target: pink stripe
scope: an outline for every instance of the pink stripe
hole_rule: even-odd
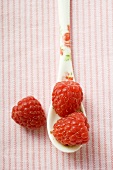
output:
[[[59,68],[56,68],[56,63],[58,56],[56,56],[56,36],[55,38],[56,32],[56,28],[55,30],[56,26],[55,23],[56,19],[55,10],[55,1],[53,1],[53,25],[54,23],[53,29],[54,35],[53,33],[54,39],[54,55],[55,61],[54,64],[55,62],[54,68],[54,72],[55,76],[54,77],[56,83],[56,70]],[[60,57],[60,54],[59,55]]]
[[[78,6],[78,2],[80,1],[77,0],[76,3],[76,11],[77,23],[76,21],[77,25],[76,24],[77,28],[77,43],[78,57],[78,63],[77,61],[78,67],[76,68],[80,68],[76,71],[78,71],[77,79],[80,84],[80,69],[81,71],[80,61],[79,56],[80,58],[80,50],[79,46],[80,48],[79,41],[79,17]],[[82,170],[83,166],[83,161],[82,160],[83,156],[83,152],[81,148],[80,153],[80,169]],[[75,77],[75,79],[76,79],[76,78]]]
[[[38,25],[39,27],[38,20],[38,1],[36,0],[36,42],[37,52],[37,56],[39,56],[39,51],[38,48],[39,50],[38,39]],[[41,160],[40,155],[40,128],[38,131],[38,159],[37,157],[38,165],[38,169],[41,169],[41,165],[40,158]],[[39,62],[37,59],[37,78],[39,82]],[[40,95],[40,86],[37,86],[37,93],[39,97]]]
[[[21,0],[19,0],[19,13],[18,11],[19,19],[19,58],[20,56],[19,64],[20,78],[20,99],[22,96],[22,70],[21,72],[22,68],[21,70],[22,66],[21,68],[22,64],[22,60],[21,53]]]
[[[71,41],[71,48],[72,60],[72,64],[74,72],[75,72],[74,65],[74,61],[73,56],[74,58],[73,45],[73,14],[72,16],[73,12],[73,7],[72,9],[73,4],[71,0],[70,2],[70,24],[71,30],[70,28]]]
[[[102,0],[100,2],[100,19],[101,25],[100,23],[101,37],[101,56],[103,57],[101,63],[102,61],[102,80],[103,88],[102,86],[103,90],[102,92],[103,104],[103,118],[105,118],[105,111],[104,113],[105,109],[105,99],[104,94],[105,90],[104,79],[104,56],[103,49],[104,51],[103,44],[103,28],[102,23],[103,19],[102,12]],[[106,124],[105,119],[103,119],[104,129],[104,151],[105,165],[105,169],[107,170],[107,151],[106,136]]]
[[[80,162],[81,160],[80,165],[80,169],[83,170],[83,151],[84,150],[80,149]]]
[[[113,143],[112,138],[113,140],[112,136],[111,134],[111,143],[112,145],[111,144],[112,148],[111,146],[112,150],[111,148],[112,153],[112,157],[111,161],[112,165],[112,170],[113,168]],[[113,0],[112,2],[112,41],[113,43]],[[112,125],[112,121],[110,123],[110,128],[111,126],[110,130],[111,128],[111,133],[112,135],[113,126]],[[110,114],[111,112],[111,108],[112,102],[111,104],[112,100],[113,99],[109,98],[111,101],[109,101],[110,103]],[[110,82],[111,74],[108,76],[110,76],[109,81],[109,86],[110,86]],[[113,114],[111,117],[112,119],[111,120],[113,120]],[[110,66],[109,68],[111,68]],[[109,61],[109,63],[110,63],[110,62]],[[111,89],[112,88],[110,88],[110,89]],[[113,45],[113,44],[112,44],[112,45]]]
[[[70,170],[70,164],[71,166],[70,161],[70,152],[68,155],[68,170]]]
[[[21,70],[22,66],[22,62],[21,51],[21,0],[19,0],[19,9],[18,13],[19,17],[19,58],[20,56],[19,66],[20,78],[19,82],[20,88],[19,87],[20,91],[20,100],[22,97],[22,70],[21,72],[22,68]],[[23,154],[22,139],[22,127],[20,127],[20,157],[21,155],[20,160],[20,164],[21,170],[23,170]]]
[[[92,155],[93,167],[95,170],[95,165],[96,167],[95,162],[95,150],[94,135],[94,116],[91,114],[91,120],[92,126],[91,124],[92,132]],[[90,0],[88,2],[88,15],[89,29],[89,56],[92,56],[92,51],[91,46],[92,48],[91,39],[91,14],[90,10],[91,12],[90,5]],[[90,75],[91,73],[90,78],[90,91],[93,92],[93,88],[92,75],[92,61],[90,58]],[[91,113],[92,113],[93,113],[93,108],[94,110],[92,103],[91,106]],[[93,102],[93,93],[89,93],[91,94],[91,99]],[[89,168],[89,165],[88,166]]]
[[[87,63],[86,62],[86,56],[85,43],[85,34],[83,34],[83,52],[84,56],[83,57],[84,63]],[[86,76],[87,78],[86,71],[86,65],[84,64],[83,70],[84,68],[83,73],[84,71],[84,82],[85,92],[87,95],[87,90],[85,80],[87,80]],[[83,19],[83,31],[84,33],[86,28],[85,27],[85,18],[84,5],[84,0],[82,2]],[[89,159],[88,154],[89,156],[88,151],[88,145],[86,145],[86,159],[87,163],[86,161],[87,167],[88,170],[89,168]],[[84,103],[85,101],[85,107],[87,112],[87,103],[85,99]]]
[[[26,97],[28,94],[28,88],[27,84],[28,76],[28,72],[27,59],[27,30],[26,21],[27,19],[26,14],[26,10],[27,4],[26,0],[24,2],[24,13],[25,11],[24,17],[24,21],[25,25],[24,28],[25,34],[24,32],[25,38],[25,67],[26,81]],[[28,146],[29,148],[28,141],[28,129],[26,132],[26,158],[27,166],[27,170],[29,170],[29,165],[28,152]]]
[[[33,95],[34,93],[33,78],[33,42],[32,38],[33,40],[32,31],[32,0],[30,2],[30,33],[31,47],[30,45],[31,57],[30,55],[31,59],[30,57],[31,61],[30,63],[31,69],[31,91]],[[32,131],[32,169],[35,169],[35,165],[34,162],[35,158],[34,145],[34,131]]]
[[[77,162],[76,154],[75,152],[74,157],[74,166],[75,170],[77,169],[77,163],[76,160]]]
[[[92,134],[92,154],[93,166],[95,169],[95,150],[94,147],[95,149],[94,140],[94,119],[93,114],[92,114],[91,115],[91,120]],[[92,51],[91,46],[92,48],[91,43],[91,16],[90,18],[91,14],[90,10],[91,12],[90,5],[90,1],[88,1],[88,12],[89,26],[89,56],[92,56]],[[93,102],[93,90],[92,75],[92,62],[90,58],[90,66],[89,64],[90,71],[90,75],[91,73],[90,78],[90,87],[91,95],[91,99]],[[91,113],[94,113],[93,112],[93,107],[91,103]],[[89,168],[89,165],[88,166]]]
[[[31,60],[30,60],[31,74],[31,92],[33,93],[34,92],[33,79],[33,45],[32,36],[33,38],[32,33],[32,0],[30,0],[30,39],[31,43],[30,41],[31,44],[30,49],[31,54],[30,57]]]
[[[13,38],[14,52],[14,56],[13,54],[14,58],[14,103],[16,103],[16,60],[15,45],[15,0],[13,0]],[[14,124],[14,156],[15,160],[14,158],[15,168],[13,169],[17,169],[17,164],[16,160],[17,156],[17,151],[16,150],[17,146],[16,131],[16,124]]]
[[[64,170],[64,153],[62,153],[62,170]]]
[[[53,21],[54,27],[53,25],[54,39],[54,56],[55,60],[54,58],[55,62],[53,63],[55,63],[54,68],[54,72],[55,76],[54,77],[56,83],[56,57],[57,59],[56,52],[56,39],[55,34],[56,36],[55,32],[56,34],[55,25],[55,10],[54,12],[55,8],[55,1],[53,1]],[[56,148],[56,169],[58,169],[58,151]],[[60,55],[59,54],[59,56],[60,56]]]
[[[28,156],[29,152],[29,148],[28,150],[29,146],[29,143],[28,138],[29,130],[27,128],[26,133],[26,165],[27,163],[26,167],[27,165],[27,170],[29,170],[29,154]]]
[[[44,52],[44,34],[45,36],[44,31],[44,21],[45,21],[43,13],[44,11],[44,1],[42,1],[42,56],[43,68],[45,68]],[[46,129],[44,125],[44,167],[46,167]],[[44,90],[45,86],[45,69],[43,69],[43,97],[44,109],[45,107],[45,88]]]
[[[28,76],[28,71],[27,58],[27,28],[26,24],[27,26],[26,21],[27,20],[26,11],[27,4],[26,0],[24,2],[24,14],[25,12],[24,17],[24,21],[25,25],[24,28],[25,34],[24,32],[25,38],[25,67],[26,81],[26,95],[29,95],[27,94],[28,92],[28,88],[27,84]],[[27,140],[27,142],[28,142],[28,141]]]
[[[58,149],[56,149],[56,169],[58,169]],[[62,166],[63,166],[63,165],[62,164]]]
[[[74,26],[73,21],[73,7],[72,9],[73,5],[73,1],[70,1],[70,14],[71,18],[70,18],[71,32],[71,37],[72,35],[71,42],[72,42],[71,45],[72,49],[71,47],[72,59],[73,62],[72,63],[74,71],[75,73],[74,65],[75,67],[74,56],[74,52],[73,48],[74,50],[73,43],[74,45],[73,38],[73,34],[74,36],[73,29],[73,24]],[[76,170],[76,154],[74,154],[74,167]],[[64,160],[63,159],[63,161],[64,161]]]
[[[80,81],[80,62],[79,58],[80,54],[79,45],[79,18],[78,5],[78,0],[76,2],[76,19],[77,21],[76,22],[77,26],[76,24],[77,30],[77,36],[76,34],[77,38],[77,45],[76,43],[77,46],[78,56],[76,61],[78,62],[75,64],[79,65],[76,67],[79,68],[77,71],[78,74],[76,79],[76,75],[75,78],[79,83]]]
[[[3,0],[2,0],[1,5],[1,16],[2,20],[1,18],[2,28],[1,26],[2,30],[2,38],[1,36],[2,40],[2,102],[3,100],[2,104],[3,110],[5,108],[4,97],[4,83],[5,85],[4,80],[4,14],[3,16],[4,9]],[[3,166],[2,164],[2,169],[5,170],[5,149],[4,151],[5,147],[5,119],[4,114],[2,114],[3,118],[1,119],[3,120],[2,123],[2,141],[3,139],[2,143],[3,147],[2,145],[2,160]],[[4,110],[3,111],[4,113]]]
[[[8,18],[7,16],[8,27],[8,31],[7,29],[8,33],[8,91],[9,89],[8,98],[8,110],[10,110],[10,27],[9,14],[10,14],[9,9],[9,0],[7,2],[7,10]],[[11,144],[10,139],[11,133],[10,129],[11,131],[10,118],[10,113],[9,115],[8,124],[9,128],[8,137],[8,144],[9,148],[8,146],[9,150],[7,151],[9,151],[8,155],[9,159],[8,162],[9,160],[8,164],[9,162],[9,170],[11,169],[11,154],[10,156],[11,150]]]
[[[99,96],[98,91],[99,91],[98,76],[96,76],[96,88],[97,88],[96,92],[97,100],[95,101],[97,101],[96,105],[98,106],[97,109],[97,117],[98,125],[97,124],[98,128],[98,152],[99,164],[99,168],[100,170],[102,166],[101,163],[101,156],[100,152],[101,154],[100,141],[100,123],[99,114],[98,113],[100,113],[100,110],[98,104],[99,104],[99,99],[98,101]],[[95,31],[95,57],[96,61],[95,59],[96,63],[95,62],[96,66],[96,70],[94,71],[96,71],[96,75],[98,75],[98,70],[99,72],[98,67],[98,62],[97,47],[97,36],[96,23],[97,23],[96,18],[96,7],[97,9],[96,4],[96,0],[94,0],[94,10],[95,8],[94,13],[94,21],[95,25],[94,23],[95,27],[94,25]]]
[[[106,5],[106,21],[107,24],[106,27],[107,25],[106,30],[107,35],[106,33],[107,45],[107,59],[108,63],[107,61],[108,75],[108,91],[111,91],[110,84],[110,76],[111,78],[110,72],[111,74],[110,66],[110,62],[109,47],[109,35],[108,37],[109,33],[109,29],[107,28],[109,28],[108,15],[108,0],[107,0]],[[111,112],[112,114],[111,107],[111,97],[110,96],[108,97],[109,103],[108,109],[109,107],[108,111],[109,115],[109,124],[110,138],[110,146],[112,149],[110,149],[110,154],[111,158],[109,158],[111,161],[113,161],[112,157],[113,151],[112,137],[112,130],[111,132],[112,128],[112,120],[111,122],[112,118],[111,120],[112,117]],[[113,166],[113,162],[112,162],[112,166]],[[113,167],[111,168],[113,169]]]
[[[48,0],[48,49],[50,49],[50,12],[49,7],[50,1]],[[51,70],[50,65],[51,67],[50,62],[50,50],[48,50],[48,69],[49,67],[48,71],[49,77],[48,75],[49,89],[52,89],[51,88],[51,77],[50,74],[51,76],[51,72],[50,68]],[[50,141],[50,166],[51,170],[53,170],[52,156],[52,144]],[[50,90],[49,91],[49,96],[51,96]],[[51,100],[51,97],[50,98]]]

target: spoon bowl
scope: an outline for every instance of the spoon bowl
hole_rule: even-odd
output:
[[[59,150],[63,152],[70,153],[76,152],[78,150],[83,146],[81,145],[69,146],[65,146],[58,142],[55,138],[51,132],[53,129],[54,124],[56,123],[58,119],[59,119],[61,118],[57,115],[59,114],[56,114],[54,109],[51,103],[49,110],[48,116],[47,123],[48,134],[51,141],[54,146]],[[83,106],[83,104],[81,104],[81,110],[84,114],[85,115],[86,115],[85,110]]]

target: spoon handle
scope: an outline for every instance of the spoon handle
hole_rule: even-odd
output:
[[[58,81],[67,80],[74,80],[74,77],[72,65],[71,50],[70,32],[70,0],[58,0],[58,6],[59,16],[60,32],[60,59],[59,66]]]

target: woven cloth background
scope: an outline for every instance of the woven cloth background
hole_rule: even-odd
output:
[[[38,99],[42,104],[47,115],[51,99],[51,92],[57,78],[59,59],[59,31],[58,8],[57,0],[0,0],[0,149],[0,169],[3,170],[80,170],[113,170],[113,75],[112,77],[113,69],[113,0],[71,0],[71,23],[73,66],[76,79],[82,86],[84,94],[84,104],[90,125],[90,140],[88,144],[82,147],[78,152],[71,154],[63,153],[57,150],[51,143],[48,136],[46,127],[43,127],[39,130],[35,131],[30,131],[23,128],[16,124],[11,118],[11,109],[20,99],[28,95],[32,95]]]

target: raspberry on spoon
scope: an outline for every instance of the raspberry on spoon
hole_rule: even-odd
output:
[[[83,94],[82,90],[80,86],[77,82],[71,81],[61,81],[63,82],[58,82],[54,87],[52,95],[52,103],[54,108],[56,112],[60,117],[64,117],[71,113],[72,113],[80,109],[80,106],[83,99]]]
[[[57,141],[58,141],[62,144],[64,145],[73,146],[79,144],[83,144],[87,143],[89,139],[89,135],[88,133],[89,129],[89,125],[87,121],[87,119],[82,112],[75,112],[71,114],[64,118],[59,119],[54,125],[53,130],[51,133],[53,134]]]

